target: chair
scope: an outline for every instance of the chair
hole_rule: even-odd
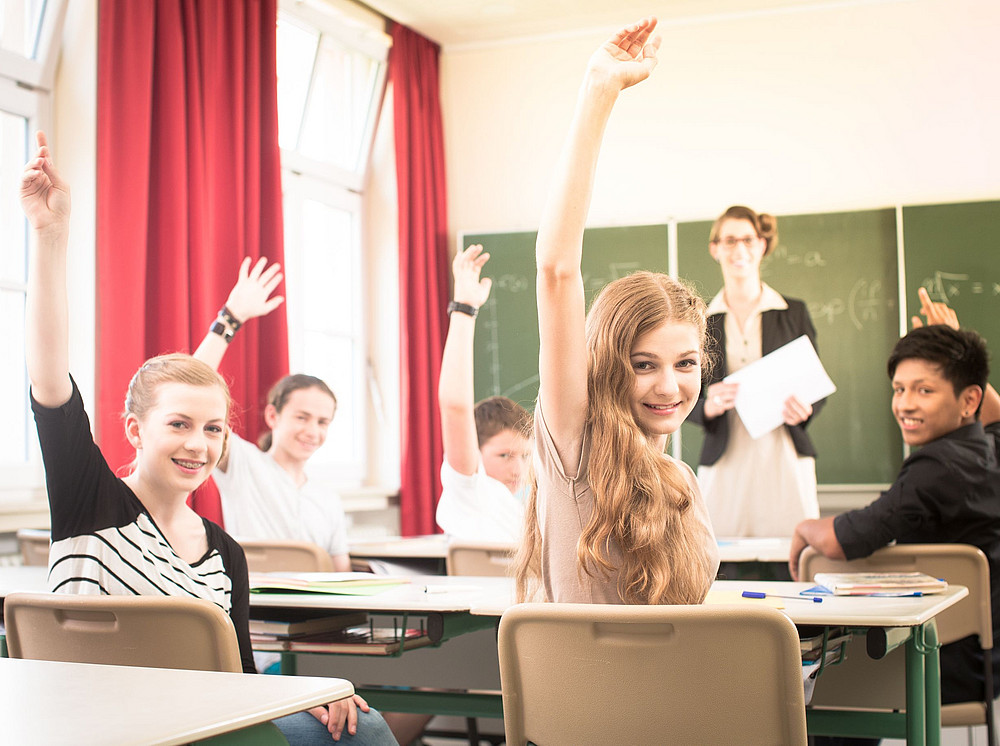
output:
[[[229,615],[216,605],[206,600],[181,597],[112,596],[26,593],[13,593],[6,596],[3,607],[8,653],[11,658],[231,672],[242,672],[242,666],[236,633]]]
[[[992,687],[992,613],[989,563],[983,552],[974,546],[959,544],[906,544],[881,548],[866,558],[847,561],[828,559],[809,546],[800,557],[799,577],[812,579],[819,572],[883,572],[916,571],[942,578],[953,584],[967,586],[970,595],[935,618],[941,644],[946,644],[976,634],[984,651],[986,692],[984,701],[956,703],[942,706],[942,726],[964,726],[985,725],[990,746],[997,744],[991,693]]]
[[[806,723],[798,635],[792,621],[772,607],[720,606],[635,606],[572,604],[520,604],[503,613],[499,629],[499,652],[505,729],[507,746],[522,746],[529,742],[553,746],[610,741],[621,735],[630,743],[693,743],[806,744]]]
[[[332,572],[334,568],[333,559],[325,549],[311,542],[290,540],[247,540],[238,541],[245,553],[249,571],[253,573],[268,572]]]
[[[17,530],[16,535],[24,566],[47,566],[51,535],[50,530],[38,529],[22,529]]]
[[[446,565],[448,575],[469,576],[506,576],[517,549],[517,544],[497,543],[477,543],[451,542],[448,547]]]

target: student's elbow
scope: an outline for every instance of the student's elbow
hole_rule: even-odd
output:
[[[556,288],[572,283],[580,283],[581,270],[578,262],[573,262],[539,256],[536,263],[537,277],[537,285],[539,289],[546,288]]]

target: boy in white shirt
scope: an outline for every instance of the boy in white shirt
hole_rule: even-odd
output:
[[[449,305],[450,323],[444,350],[439,381],[439,402],[445,458],[441,468],[442,494],[437,507],[436,520],[443,531],[459,539],[489,542],[514,543],[521,541],[523,506],[516,494],[524,484],[532,448],[530,437],[531,416],[522,406],[505,397],[491,397],[474,405],[473,374],[473,346],[476,315],[489,296],[492,281],[479,275],[489,256],[480,245],[473,245],[457,255],[453,261],[454,299]]]

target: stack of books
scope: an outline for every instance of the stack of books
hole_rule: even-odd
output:
[[[329,634],[362,624],[367,621],[367,614],[363,612],[354,612],[316,617],[305,617],[294,612],[282,612],[271,610],[268,619],[251,619],[249,623],[251,640],[253,648],[260,651],[285,651],[289,649],[289,644],[292,640],[323,634]]]
[[[887,572],[885,573],[816,573],[814,577],[815,582],[834,595],[863,596],[919,596],[945,591],[948,586],[947,582],[919,572]]]

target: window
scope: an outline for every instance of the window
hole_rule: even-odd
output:
[[[324,447],[311,460],[313,475],[345,487],[360,487],[368,474],[369,384],[361,224],[362,190],[376,119],[384,90],[389,39],[382,31],[379,17],[360,18],[345,5],[342,13],[332,6],[282,1],[278,18],[277,47],[279,129],[283,168],[286,288],[291,370],[320,377],[330,385],[338,399],[338,409]]]
[[[4,250],[0,256],[0,335],[9,353],[0,357],[0,409],[4,414],[3,426],[0,430],[0,501],[22,501],[38,494],[43,485],[43,480],[34,429],[30,416],[27,375],[23,356],[28,247],[27,225],[18,201],[19,175],[34,145],[32,132],[46,124],[57,53],[55,45],[65,10],[62,0],[0,0],[0,223]]]

